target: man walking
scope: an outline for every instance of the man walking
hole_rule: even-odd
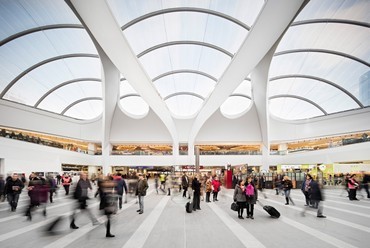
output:
[[[139,179],[137,187],[136,194],[138,197],[140,209],[136,211],[140,214],[143,214],[144,210],[144,197],[148,188],[149,187],[147,182],[145,178],[144,180],[143,174],[139,173]]]

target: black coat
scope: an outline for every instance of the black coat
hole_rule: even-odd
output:
[[[192,182],[192,189],[194,190],[194,194],[196,194],[200,195],[200,188],[201,184],[199,182],[195,177]]]
[[[6,181],[5,189],[4,193],[7,194],[11,194],[15,193],[20,194],[24,186],[23,182],[19,179],[18,179],[14,181],[11,179]],[[19,190],[14,190],[13,186],[14,187],[18,187]]]
[[[321,190],[318,183],[316,181],[312,180],[310,184],[310,199],[316,201],[322,201],[324,200],[323,197]]]

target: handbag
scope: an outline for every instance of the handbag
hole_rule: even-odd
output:
[[[234,201],[231,205],[231,209],[234,211],[238,211],[239,209],[239,207],[237,203],[235,202]]]

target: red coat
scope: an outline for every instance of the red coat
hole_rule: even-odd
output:
[[[215,192],[219,192],[220,190],[221,185],[220,181],[216,180],[213,180],[212,183],[214,193]]]

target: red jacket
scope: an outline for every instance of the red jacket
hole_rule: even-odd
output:
[[[219,192],[220,191],[220,187],[221,185],[220,181],[216,180],[213,180],[212,183],[214,193],[215,192]]]

